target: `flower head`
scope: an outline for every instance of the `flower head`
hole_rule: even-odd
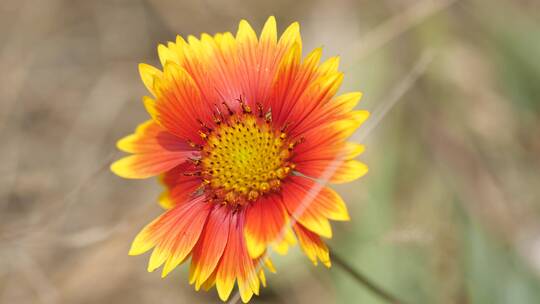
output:
[[[203,34],[200,39],[191,36],[157,47],[163,70],[144,64],[139,65],[141,78],[153,97],[144,97],[143,102],[152,119],[138,126],[136,132],[118,141],[118,148],[132,154],[112,164],[111,171],[124,178],[143,178],[159,176],[166,189],[158,201],[167,210],[142,230],[134,240],[129,254],[138,255],[153,249],[148,266],[149,272],[163,266],[163,276],[191,257],[189,280],[197,290],[201,287],[208,289],[215,285],[222,301],[228,299],[236,281],[244,303],[259,292],[260,284],[266,285],[263,269],[258,266],[265,264],[270,271],[275,271],[266,254],[270,249],[282,254],[297,240],[311,262],[330,266],[328,249],[320,237],[328,238],[332,236],[329,220],[349,220],[345,204],[338,194],[328,187],[316,184],[319,178],[334,183],[349,182],[365,174],[367,166],[353,159],[363,152],[363,146],[346,140],[368,116],[367,111],[352,111],[362,94],[355,92],[335,97],[344,75],[338,71],[338,57],[333,57],[320,64],[322,49],[315,49],[302,60],[302,45],[297,22],[290,25],[278,40],[275,19],[269,17],[259,38],[246,21],[241,21],[236,36],[228,32],[214,35]]]

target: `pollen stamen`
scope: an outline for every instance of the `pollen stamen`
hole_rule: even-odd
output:
[[[212,132],[214,130],[207,125],[201,120],[198,118],[195,120],[198,122],[202,129],[203,129],[208,132]]]
[[[223,102],[222,103],[227,110],[229,115],[232,116],[234,115],[234,113],[227,103],[225,101]]]
[[[257,105],[258,115],[259,118],[262,118],[264,114],[264,112],[263,105],[259,102],[255,105]]]
[[[249,114],[251,113],[251,109],[245,102],[242,97],[243,96],[239,96],[241,97],[236,100],[239,101],[240,104],[243,112],[245,114]]]
[[[203,146],[200,145],[195,143],[192,141],[188,139],[187,142],[191,147],[201,151],[202,149],[203,151]]]
[[[191,172],[184,172],[183,175],[186,176],[202,176],[202,172],[200,171],[193,171]]]
[[[283,133],[287,131],[288,128],[291,124],[291,122],[286,122],[283,126],[280,131]]]

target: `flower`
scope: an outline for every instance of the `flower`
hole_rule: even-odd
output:
[[[332,57],[320,64],[322,51],[319,47],[302,59],[302,45],[298,23],[291,24],[278,40],[275,18],[269,17],[259,38],[246,20],[241,21],[236,36],[228,32],[214,35],[202,34],[200,39],[190,36],[186,41],[178,36],[176,41],[157,47],[162,70],[143,63],[139,66],[141,78],[153,97],[144,97],[143,102],[151,118],[117,144],[119,149],[132,154],[113,163],[110,170],[123,178],[146,178],[159,175],[166,189],[158,201],[167,210],[143,229],[134,239],[129,255],[138,255],[153,249],[148,266],[150,272],[163,265],[162,277],[191,257],[189,280],[198,289],[216,286],[220,299],[227,301],[236,282],[242,299],[245,303],[266,284],[263,270],[258,264],[265,264],[270,271],[275,271],[266,254],[269,249],[283,253],[298,240],[303,251],[312,262],[330,266],[329,251],[321,237],[330,238],[332,234],[329,220],[344,221],[349,219],[347,208],[338,194],[329,187],[317,184],[317,178],[334,183],[350,182],[366,174],[367,166],[353,159],[364,151],[363,145],[345,141],[368,116],[368,111],[352,111],[362,95],[357,92],[335,96],[344,76],[338,70],[338,57]]]

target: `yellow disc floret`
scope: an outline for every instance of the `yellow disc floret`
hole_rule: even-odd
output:
[[[288,161],[292,150],[285,133],[273,129],[270,124],[266,123],[250,113],[245,113],[241,115],[231,115],[226,123],[222,123],[207,136],[206,143],[203,148],[203,156],[201,162],[203,175],[216,198],[223,202],[233,204],[241,204],[255,200],[266,193],[279,189],[282,180],[289,175],[293,167]]]

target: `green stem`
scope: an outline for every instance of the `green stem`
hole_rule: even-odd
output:
[[[378,285],[369,279],[363,274],[354,268],[346,262],[338,255],[331,251],[331,258],[334,263],[340,267],[352,277],[356,281],[365,287],[373,293],[382,299],[383,299],[389,303],[398,304],[405,304],[405,302],[388,292]]]

